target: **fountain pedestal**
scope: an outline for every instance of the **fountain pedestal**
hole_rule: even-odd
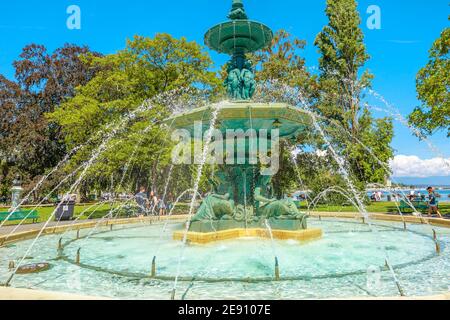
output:
[[[198,212],[192,219],[190,231],[195,232],[209,232],[213,231],[240,228],[260,228],[264,221],[268,218],[270,226],[276,229],[293,231],[291,230],[307,229],[306,214],[300,213],[292,199],[275,199],[271,191],[271,180],[273,173],[263,171],[278,164],[279,146],[279,139],[295,139],[310,126],[310,117],[300,109],[284,104],[274,104],[254,103],[250,101],[242,101],[222,104],[218,112],[215,128],[216,134],[222,137],[225,152],[227,156],[231,152],[227,147],[232,146],[233,157],[225,156],[223,164],[215,165],[215,172],[211,182],[214,193],[205,198]],[[165,121],[174,129],[182,129],[188,132],[192,138],[200,140],[210,128],[213,121],[214,107],[203,107],[173,117]],[[271,159],[270,164],[263,169],[261,165],[261,158],[263,154]],[[241,132],[241,138],[229,137],[230,130],[234,133]],[[250,156],[256,152],[258,163],[254,165]],[[196,133],[201,132],[200,138]]]
[[[173,240],[182,241],[186,237],[187,243],[194,244],[205,244],[222,241],[244,238],[258,238],[271,239],[271,235],[266,228],[252,228],[248,229],[242,228],[238,228],[234,229],[230,229],[214,232],[194,232],[190,231],[186,235],[184,231],[176,231],[173,235]],[[306,230],[298,230],[294,231],[286,230],[272,230],[272,237],[277,240],[281,240],[310,241],[320,239],[322,236],[322,229],[308,229]]]
[[[221,231],[232,229],[252,229],[265,228],[265,221],[263,220],[252,222],[241,222],[234,220],[220,220],[216,221],[198,221],[192,222],[188,231],[195,232],[207,233]],[[298,219],[279,219],[269,218],[268,221],[272,229],[273,230],[277,230],[296,231],[305,229],[303,220]]]
[[[276,199],[271,184],[272,177],[279,171],[280,139],[297,139],[298,134],[308,128],[309,117],[297,109],[284,104],[269,104],[253,103],[251,100],[256,89],[255,73],[247,55],[270,46],[273,39],[273,33],[270,28],[261,23],[248,19],[242,0],[233,0],[232,8],[228,16],[230,20],[215,26],[208,30],[205,36],[205,44],[211,49],[231,56],[231,60],[227,65],[227,75],[225,85],[231,103],[222,103],[216,107],[199,108],[171,118],[166,121],[172,128],[185,130],[183,136],[190,136],[198,141],[204,142],[205,132],[209,132],[206,140],[208,144],[214,144],[216,158],[214,178],[210,180],[212,193],[206,197],[191,222],[188,236],[193,241],[197,238],[196,233],[203,234],[202,239],[216,239],[222,235],[226,237],[238,237],[249,233],[260,234],[260,230],[293,233],[297,233],[307,229],[306,214],[300,212],[292,199]],[[185,149],[191,149],[190,140]],[[197,164],[204,166],[206,159],[202,159],[203,163]]]

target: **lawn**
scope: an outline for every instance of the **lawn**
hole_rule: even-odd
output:
[[[109,204],[102,204],[98,205],[94,203],[90,204],[76,205],[74,211],[74,218],[78,218],[79,220],[94,219],[98,219],[103,217],[107,215],[112,209],[116,208],[121,205],[120,203],[112,206]],[[38,211],[39,217],[38,222],[44,222],[48,220],[52,214],[56,207],[54,206],[46,206],[44,207],[40,207],[36,209]],[[182,214],[188,211],[188,204],[183,203],[179,203],[172,214]],[[4,224],[7,225],[15,225],[21,222],[19,221],[10,221]],[[125,217],[125,212],[121,209],[119,217]],[[28,220],[22,224],[28,224],[32,223],[32,220]],[[29,210],[33,209],[30,205],[29,207],[24,208],[24,210]],[[113,214],[114,216],[118,215],[116,210]],[[0,211],[7,211],[7,209],[0,209]]]
[[[80,220],[85,220],[89,218],[101,218],[109,213],[112,208],[109,204],[102,204],[97,206],[96,204],[91,204],[87,205],[76,205],[74,216]],[[391,202],[377,202],[369,204],[367,207],[368,212],[379,213],[389,213],[398,214],[398,210],[395,204]],[[351,206],[318,205],[314,210],[320,212],[358,212],[358,210]],[[55,209],[54,205],[52,207],[41,207],[37,209],[39,216],[39,222],[46,222]],[[450,203],[440,203],[440,210],[443,215],[450,215]],[[178,210],[175,210],[174,214],[181,214],[188,211],[188,204],[179,204]],[[307,207],[306,202],[302,202],[300,210],[306,211]],[[6,225],[11,225],[18,224],[20,221],[12,221],[5,224]],[[32,223],[29,219],[26,223]],[[5,209],[0,211],[6,211]]]
[[[373,202],[367,206],[367,211],[374,213],[398,213],[398,209],[394,202]],[[358,210],[352,206],[342,206],[322,205],[318,205],[313,211],[326,212],[358,212]],[[440,203],[439,207],[440,211],[443,215],[450,215],[450,203]],[[302,202],[301,206],[301,210],[306,210],[307,206],[305,202]]]
[[[108,204],[97,205],[95,204],[89,204],[87,205],[79,205],[75,206],[74,214],[75,218],[79,218],[81,220],[86,220],[91,214],[91,218],[100,218],[108,214],[112,207]],[[48,220],[52,214],[56,207],[52,206],[48,207],[40,207],[35,210],[38,210],[39,218],[38,222],[44,222]],[[10,221],[4,224],[7,225],[16,225],[21,221]],[[28,224],[33,222],[31,220],[27,220],[24,224]],[[33,209],[32,207],[28,207],[23,210],[29,210]],[[0,211],[8,211],[5,209],[1,209]]]

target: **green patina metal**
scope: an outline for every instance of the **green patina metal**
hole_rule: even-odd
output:
[[[240,130],[245,134],[252,128],[258,133],[256,144],[267,143],[268,148],[272,148],[270,136],[262,137],[260,133],[262,129],[269,133],[274,129],[278,129],[280,138],[287,139],[296,138],[311,126],[311,119],[304,111],[282,103],[275,104],[255,103],[241,101],[221,105],[215,127],[222,133],[224,149],[226,144],[234,145],[235,157],[232,162],[216,165],[214,175],[209,181],[213,191],[211,195],[205,198],[201,206],[192,220],[191,230],[201,232],[212,229],[205,228],[205,223],[218,230],[239,226],[253,227],[262,225],[266,219],[285,222],[271,223],[274,229],[292,230],[307,229],[306,216],[298,211],[297,207],[291,199],[274,199],[271,185],[271,176],[261,175],[261,164],[251,164],[249,160],[250,140],[247,134],[243,146],[245,150],[245,160],[243,164],[237,161],[238,147],[239,141],[233,137],[230,142],[226,132]],[[194,139],[203,139],[206,131],[210,129],[214,111],[214,107],[202,107],[175,116],[165,121],[174,129],[186,129]],[[201,137],[196,136],[196,129],[201,124]]]
[[[238,102],[228,103],[220,107],[219,116],[215,128],[221,130],[224,135],[227,130],[242,130],[254,129],[258,131],[262,129],[270,130],[275,129],[279,129],[279,136],[286,139],[293,138],[312,127],[311,117],[304,111],[288,105],[284,103],[255,103],[242,101]],[[194,137],[194,130],[196,123],[200,122],[203,127],[203,133],[209,129],[213,112],[213,108],[209,106],[199,108],[179,114],[165,121],[171,128],[178,129],[186,129],[190,132],[192,137]]]
[[[250,61],[246,58],[246,54],[255,52],[264,48],[271,44],[273,37],[273,33],[270,28],[259,22],[249,20],[244,8],[242,0],[233,0],[232,8],[228,16],[231,21],[221,23],[208,30],[205,36],[205,44],[211,49],[221,53],[229,54],[233,57],[227,65],[227,78],[224,84],[226,87],[229,98],[233,100],[247,100],[251,99],[256,89],[256,84],[254,70]]]
[[[297,139],[298,135],[311,126],[311,119],[304,111],[284,104],[271,103],[273,104],[255,103],[250,101],[256,89],[256,83],[252,66],[246,55],[269,46],[273,38],[273,33],[268,27],[258,22],[249,20],[241,0],[234,0],[228,17],[230,21],[219,24],[210,29],[205,36],[206,45],[217,52],[231,55],[232,59],[227,65],[228,75],[225,83],[229,97],[233,102],[219,105],[218,116],[214,128],[221,131],[224,145],[235,147],[234,157],[226,153],[227,160],[232,159],[231,163],[215,164],[214,175],[210,179],[212,193],[204,199],[192,221],[190,230],[200,232],[233,228],[237,226],[248,227],[263,227],[267,220],[274,229],[292,230],[307,229],[306,215],[300,212],[292,199],[274,199],[271,181],[272,176],[268,176],[260,162],[249,161],[255,153],[255,140],[258,147],[256,152],[261,152],[260,146],[264,145],[274,153],[278,151],[278,141],[272,137],[278,133],[271,131],[277,128],[279,137],[285,139]],[[210,129],[215,108],[211,107],[202,107],[175,116],[165,121],[174,129],[186,129],[194,139],[203,140],[205,132]],[[240,130],[245,136],[244,140],[227,136],[229,130],[235,131]],[[254,132],[256,132],[256,139],[249,138]],[[243,151],[238,159],[239,150]],[[201,131],[201,137],[196,134]]]

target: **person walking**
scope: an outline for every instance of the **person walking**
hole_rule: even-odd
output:
[[[170,192],[168,196],[167,203],[167,210],[170,212],[172,209],[174,205],[174,197],[172,193]]]
[[[146,188],[142,186],[139,190],[135,197],[135,200],[138,206],[138,212],[140,216],[145,215],[146,212],[148,207],[148,198],[146,190]]]
[[[164,199],[159,199],[158,204],[159,215],[162,216],[166,215],[166,210],[167,208],[165,202],[164,204]]]
[[[158,204],[159,200],[154,191],[151,191],[150,196],[150,203],[151,209],[150,211],[152,215],[158,215]]]
[[[441,218],[443,218],[439,210],[438,209],[438,203],[436,194],[433,187],[429,187],[427,188],[428,194],[428,200],[429,198],[428,205],[429,209],[428,212],[428,216],[430,217],[435,213]]]

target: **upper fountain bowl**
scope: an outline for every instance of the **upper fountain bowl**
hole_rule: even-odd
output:
[[[273,33],[271,29],[265,25],[261,23],[249,20],[234,20],[222,23],[215,26],[208,31],[205,36],[205,43],[209,48],[218,52],[233,55],[237,53],[241,54],[245,54],[254,52],[269,46],[273,38]]]
[[[237,101],[233,102],[227,102],[220,105],[215,128],[222,131],[224,134],[228,130],[237,130],[241,129],[245,131],[249,129],[259,130],[263,129],[267,130],[278,129],[280,138],[288,138],[295,137],[301,133],[311,128],[311,118],[306,112],[298,108],[282,103],[275,103],[271,104],[263,103],[256,103],[249,101]],[[194,138],[196,124],[201,123],[203,132],[210,129],[214,106],[206,106],[175,115],[170,118],[165,120],[165,124],[172,129],[185,129],[189,131]]]

